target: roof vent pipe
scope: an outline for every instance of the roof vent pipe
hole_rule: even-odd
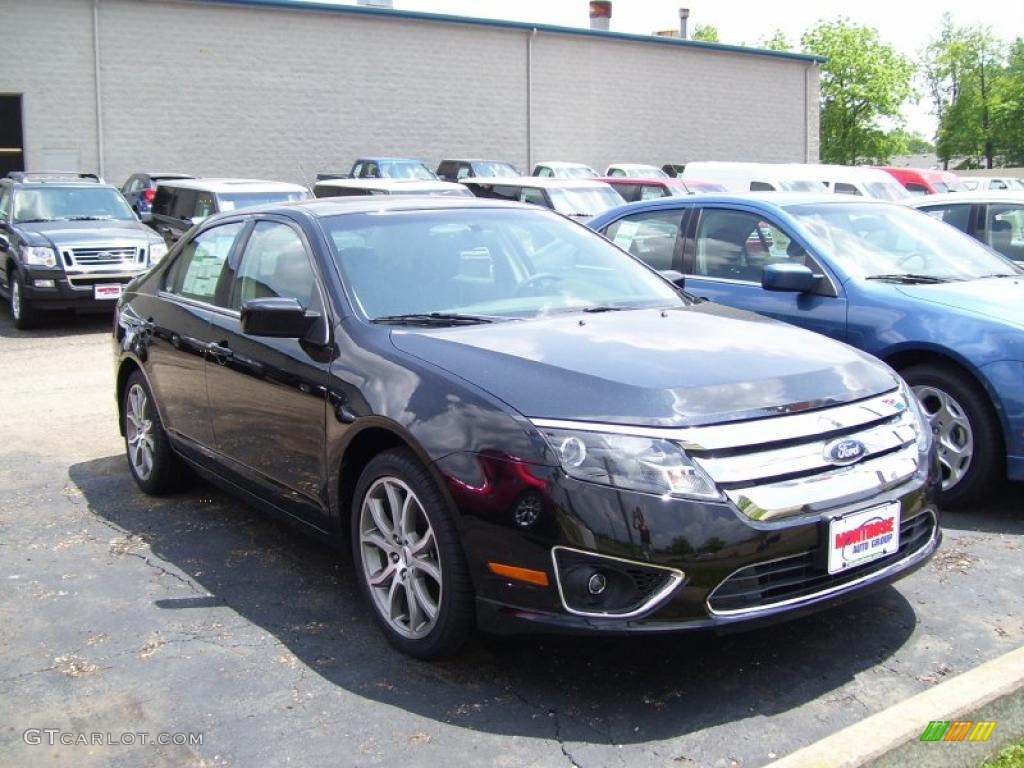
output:
[[[612,3],[608,0],[593,0],[589,4],[590,28],[596,30],[609,30],[612,11]]]
[[[681,39],[688,39],[688,18],[690,13],[688,8],[679,8],[679,35]]]

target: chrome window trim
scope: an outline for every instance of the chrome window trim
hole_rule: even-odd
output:
[[[679,442],[685,450],[703,451],[754,446],[794,439],[803,439],[825,433],[851,429],[897,416],[908,410],[909,405],[899,389],[895,387],[888,392],[851,403],[803,412],[706,426],[682,427],[650,427],[582,421],[539,418],[530,418],[535,427],[607,433],[663,439]]]
[[[885,578],[902,569],[910,562],[921,557],[923,553],[935,544],[940,534],[940,528],[934,512],[930,507],[919,514],[931,516],[933,528],[932,533],[927,542],[919,549],[909,554],[905,557],[878,570],[867,573],[856,579],[809,594],[761,605],[755,607],[717,611],[711,607],[710,601],[720,587],[739,572],[748,568],[769,564],[805,554],[799,553],[758,563],[752,563],[737,569],[719,583],[709,594],[705,602],[705,606],[710,616],[725,617],[747,615],[754,615],[767,611],[806,602],[813,602],[841,591],[851,589],[872,580]]]
[[[557,545],[551,548],[551,556],[556,585],[560,601],[564,610],[573,615],[594,618],[609,618],[628,619],[637,617],[650,611],[673,592],[685,578],[685,573],[679,569],[617,557],[561,545]],[[666,585],[654,593],[636,609],[628,612],[603,612],[581,611],[570,607],[564,596],[556,554],[559,550],[641,567],[665,571],[669,573],[669,580]]]

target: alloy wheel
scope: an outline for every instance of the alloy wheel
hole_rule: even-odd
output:
[[[959,483],[969,470],[974,452],[974,436],[970,422],[962,405],[946,391],[930,385],[920,385],[912,387],[929,421],[938,449],[938,454],[942,475],[942,490],[947,491]]]
[[[363,572],[376,609],[391,628],[403,637],[414,639],[425,637],[437,623],[443,592],[443,582],[440,557],[434,531],[421,503],[410,487],[397,477],[387,476],[376,480],[366,492],[361,506],[359,526],[359,542]]]
[[[136,383],[131,386],[127,394],[125,414],[126,424],[126,437],[129,459],[136,474],[143,480],[148,479],[154,468],[154,449],[153,424],[147,413],[148,397],[143,387]]]

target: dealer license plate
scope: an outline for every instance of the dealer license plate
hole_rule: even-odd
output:
[[[900,517],[900,502],[893,502],[888,504],[853,513],[830,521],[828,548],[828,570],[830,574],[838,573],[897,552],[899,547]]]
[[[98,300],[116,300],[122,295],[122,284],[96,284],[94,287],[94,298]]]

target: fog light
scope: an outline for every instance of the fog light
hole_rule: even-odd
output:
[[[595,572],[589,577],[587,584],[587,589],[590,594],[596,596],[604,592],[607,586],[607,579],[601,572]]]
[[[38,288],[53,288],[55,285],[55,281],[51,279],[34,279],[34,286]]]

